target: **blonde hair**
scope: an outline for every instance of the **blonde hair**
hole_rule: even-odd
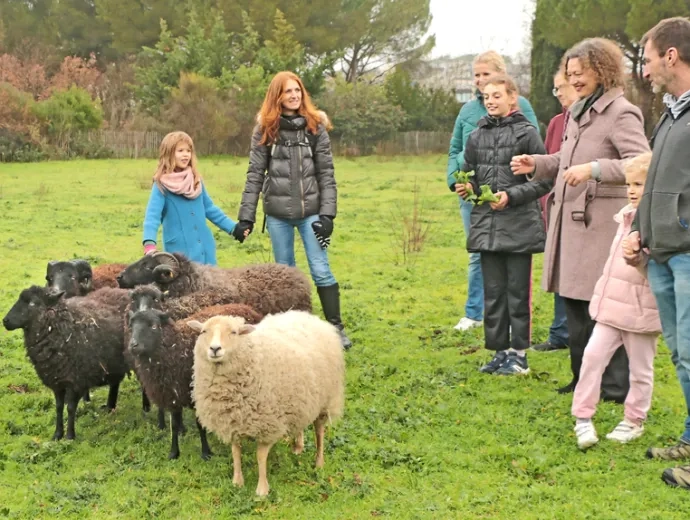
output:
[[[164,189],[161,182],[161,177],[174,171],[175,167],[175,152],[178,144],[182,142],[188,145],[191,151],[191,156],[189,166],[191,168],[194,178],[194,188],[196,188],[201,181],[201,177],[197,169],[197,159],[192,139],[188,134],[182,131],[174,131],[166,135],[161,142],[159,149],[159,161],[153,180],[163,192]]]
[[[496,72],[504,74],[507,72],[506,64],[502,56],[495,51],[491,50],[480,54],[475,57],[473,61],[473,67],[480,63],[486,64],[492,66]]]
[[[511,77],[506,74],[501,74],[492,77],[486,81],[485,86],[492,85],[499,86],[497,85],[502,85],[505,87],[507,94],[513,94],[518,95],[519,93],[518,88],[515,82]]]
[[[652,152],[647,152],[627,160],[624,163],[623,169],[626,176],[636,174],[644,174],[645,179],[651,162]]]

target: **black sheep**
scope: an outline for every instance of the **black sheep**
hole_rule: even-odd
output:
[[[227,269],[197,263],[189,260],[182,254],[160,252],[145,256],[125,269],[117,278],[120,287],[132,288],[138,285],[154,283],[171,298],[177,298],[199,292],[213,292],[224,293],[223,302],[245,304],[264,315],[292,310],[302,310],[311,312],[311,285],[306,276],[298,268],[277,264],[259,264]]]
[[[55,291],[64,291],[66,297],[83,296],[93,291],[107,287],[118,288],[116,277],[127,265],[118,263],[101,265],[92,269],[87,260],[76,259],[69,261],[54,261],[48,262],[46,270],[46,285]]]
[[[153,403],[171,412],[172,420],[172,443],[169,458],[179,458],[179,447],[178,438],[181,431],[183,408],[194,408],[191,391],[195,343],[199,334],[182,322],[174,322],[161,310],[149,308],[132,313],[129,320],[131,333],[129,344],[130,354],[134,360],[134,369],[142,384]],[[203,321],[217,315],[232,315],[244,317],[247,323],[256,324],[263,318],[257,312],[245,305],[237,304],[212,306],[193,314],[188,318]],[[206,432],[197,421],[202,447],[202,459],[208,459],[212,455],[206,439]]]
[[[116,305],[109,305],[96,298],[80,298],[64,299],[64,292],[53,293],[47,288],[33,286],[24,290],[3,320],[3,324],[7,330],[23,329],[25,346],[27,354],[43,384],[54,391],[56,406],[56,427],[53,439],[58,440],[63,437],[63,410],[66,401],[68,413],[67,439],[75,439],[74,420],[79,399],[90,388],[105,385],[110,385],[107,406],[112,411],[116,406],[119,386],[128,370],[123,354],[124,332],[122,310]]]

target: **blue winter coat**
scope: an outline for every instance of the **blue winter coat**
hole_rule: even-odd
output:
[[[215,205],[202,184],[202,193],[196,199],[189,199],[183,196],[163,191],[154,182],[145,213],[143,240],[156,242],[158,231],[162,222],[163,230],[163,250],[167,252],[178,252],[183,254],[193,261],[198,263],[216,265],[216,247],[212,233],[206,222],[206,218],[224,231],[231,234],[237,224]]]

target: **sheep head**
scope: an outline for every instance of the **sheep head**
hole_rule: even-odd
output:
[[[34,286],[22,291],[18,299],[7,314],[3,319],[3,325],[9,331],[27,327],[41,314],[48,308],[52,307],[65,295],[64,291],[52,292],[49,288]]]
[[[195,345],[195,359],[205,359],[212,363],[221,363],[228,352],[232,350],[235,339],[239,336],[249,334],[255,330],[254,326],[246,324],[244,318],[233,316],[214,316],[202,324],[194,319],[186,322],[189,327],[200,333]]]
[[[133,355],[143,357],[151,357],[161,347],[163,340],[163,329],[170,321],[168,316],[164,312],[154,309],[148,309],[135,312],[130,312],[129,319],[129,325],[131,332],[130,341],[128,347]]]
[[[47,287],[56,292],[64,291],[67,298],[88,294],[92,289],[92,269],[87,261],[78,259],[70,261],[52,261],[47,264],[46,277]]]
[[[151,284],[155,282],[161,284],[169,283],[176,278],[179,272],[180,260],[177,256],[166,252],[157,252],[149,255],[146,255],[123,270],[117,277],[117,281],[120,288],[133,288],[139,285]]]
[[[139,286],[128,292],[131,300],[131,310],[134,312],[150,309],[155,309],[162,310],[162,304],[165,300],[166,293],[162,292],[159,288],[152,284]]]

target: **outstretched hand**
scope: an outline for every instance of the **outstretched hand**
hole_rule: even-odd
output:
[[[533,156],[525,154],[521,155],[513,156],[510,163],[511,170],[513,171],[514,175],[527,175],[532,174],[535,170],[536,166],[536,162]]]

